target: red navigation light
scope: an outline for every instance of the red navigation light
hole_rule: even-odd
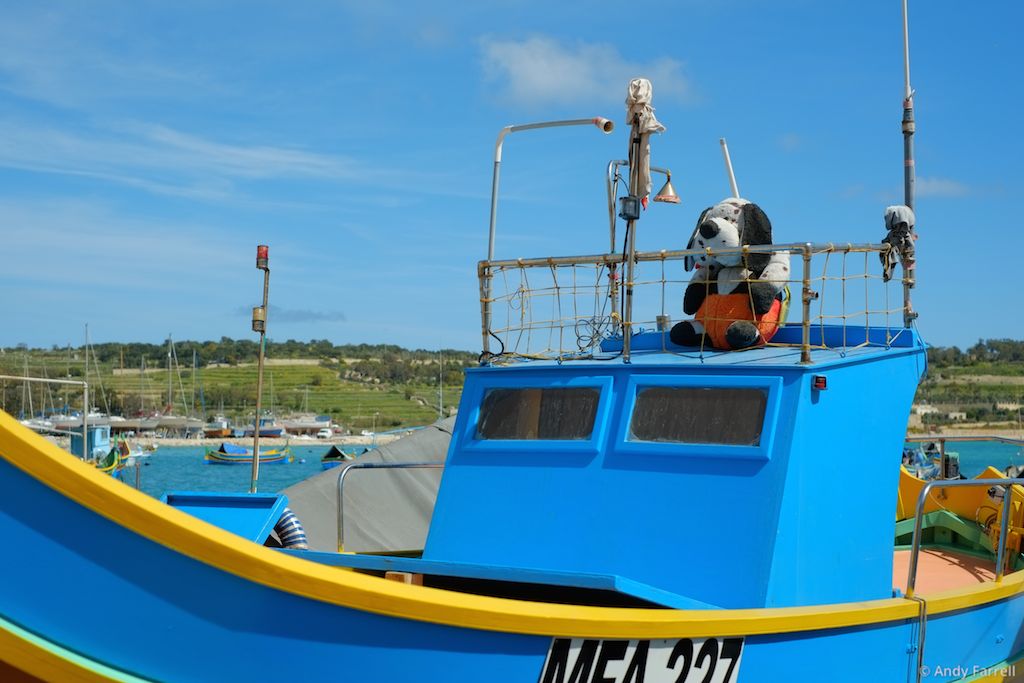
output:
[[[825,376],[821,375],[814,375],[812,378],[812,387],[817,390],[827,390],[827,380]]]
[[[268,269],[269,257],[269,247],[266,245],[258,245],[257,250],[257,254],[256,267],[259,269]]]

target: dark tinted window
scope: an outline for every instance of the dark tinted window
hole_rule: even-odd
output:
[[[767,400],[766,390],[750,388],[664,387],[646,387],[639,389],[630,426],[630,440],[641,441],[738,445],[754,446],[759,445]]]
[[[484,439],[585,440],[590,438],[593,430],[600,393],[599,388],[497,388],[486,390],[477,428],[478,437]]]

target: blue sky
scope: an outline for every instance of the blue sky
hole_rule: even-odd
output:
[[[271,337],[480,349],[475,263],[485,256],[494,136],[503,125],[601,114],[620,124],[609,137],[584,128],[514,135],[505,142],[497,257],[598,253],[607,247],[603,173],[607,160],[625,156],[624,93],[629,78],[642,74],[654,81],[656,114],[669,130],[653,141],[654,164],[671,167],[683,204],[647,212],[637,239],[640,249],[682,248],[701,209],[728,195],[717,138],[727,136],[742,192],[771,216],[777,241],[878,241],[884,234],[882,210],[902,197],[900,1],[694,0],[636,5],[643,12],[627,17],[622,3],[201,2],[129,3],[5,3],[0,36],[0,296],[4,311],[0,346],[81,343],[86,322],[94,342],[249,337],[249,308],[259,302],[261,279],[253,264],[256,243],[271,245]],[[919,327],[931,343],[968,345],[982,337],[1024,337],[1016,260],[1024,245],[1016,210],[1024,178],[1019,126],[1022,4],[998,0],[982,11],[953,0],[911,2],[912,81],[917,93]]]

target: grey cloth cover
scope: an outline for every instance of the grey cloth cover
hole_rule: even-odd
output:
[[[412,550],[422,549],[433,510],[442,470],[438,469],[390,470],[357,470],[347,474],[344,487],[345,551],[361,552]],[[340,466],[315,475],[284,490],[289,500],[288,506],[298,517],[306,532],[309,547],[314,550],[337,552],[337,482],[341,470]],[[357,457],[357,462],[443,462],[446,458],[455,419],[451,417]]]
[[[915,264],[915,250],[914,241],[917,237],[914,233],[915,221],[914,212],[908,207],[904,205],[887,206],[884,213],[887,235],[881,242],[889,244],[893,247],[890,251],[879,254],[883,269],[883,281],[888,282],[892,277],[895,266],[898,260],[907,269],[913,268]]]

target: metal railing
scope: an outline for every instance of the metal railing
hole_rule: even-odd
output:
[[[1003,499],[999,538],[999,546],[997,550],[995,582],[1001,582],[1005,568],[1005,553],[1012,495],[1012,486],[1024,486],[1024,479],[994,478],[992,479],[966,479],[934,480],[926,483],[919,494],[915,514],[915,521],[905,596],[909,598],[914,596],[923,522],[923,511],[929,495],[933,489],[942,488],[989,487],[1005,487]]]
[[[789,278],[772,282],[791,291],[790,317],[799,316],[801,362],[810,362],[811,349],[824,345],[812,343],[812,326],[839,323],[843,327],[840,346],[846,348],[846,327],[874,325],[900,331],[911,302],[905,295],[889,295],[889,284],[883,280],[880,256],[889,253],[889,244],[796,243],[699,250],[667,250],[635,253],[633,265],[661,271],[653,275],[637,272],[632,282],[619,281],[626,262],[622,253],[525,259],[485,260],[478,263],[483,352],[484,358],[500,355],[573,359],[598,353],[602,340],[634,334],[645,325],[661,330],[667,329],[672,311],[681,313],[683,293],[691,281],[680,266],[678,276],[668,275],[667,266],[690,258],[760,254],[789,254],[791,262]],[[625,289],[637,290],[636,304],[619,301]],[[657,290],[656,296],[640,300],[639,289]],[[498,353],[492,352],[492,340],[500,342]],[[855,263],[855,255],[863,255],[863,265]],[[890,282],[896,286],[901,281],[896,276]],[[853,336],[863,341],[867,335]]]
[[[1007,532],[1009,527],[1009,520],[1013,486],[1024,486],[1024,479],[999,478],[1001,479],[965,479],[935,480],[927,482],[919,494],[915,514],[915,521],[906,589],[904,597],[919,604],[916,680],[920,680],[923,663],[927,618],[927,605],[925,600],[915,594],[916,579],[922,532],[924,506],[931,491],[937,488],[960,488],[981,486],[1005,488],[1002,505],[999,539],[999,545],[997,549],[995,583],[1002,582],[1006,561]],[[947,440],[967,441],[972,439],[947,436]],[[995,440],[1002,440],[1002,437],[989,437]],[[976,438],[972,440],[984,440],[984,438]],[[1008,440],[1016,443],[1020,440]]]
[[[337,491],[337,521],[338,525],[337,536],[338,552],[344,552],[344,497],[343,493],[345,480],[349,472],[355,469],[443,469],[445,462],[353,462],[342,465],[338,476]]]
[[[81,386],[83,389],[83,399],[82,426],[81,430],[83,442],[82,460],[90,460],[88,430],[89,394],[88,382],[84,381],[28,377],[22,376],[0,375],[0,379],[23,381],[29,383],[36,383]],[[57,433],[64,433],[68,435],[73,435],[71,431],[51,429],[50,431]]]

